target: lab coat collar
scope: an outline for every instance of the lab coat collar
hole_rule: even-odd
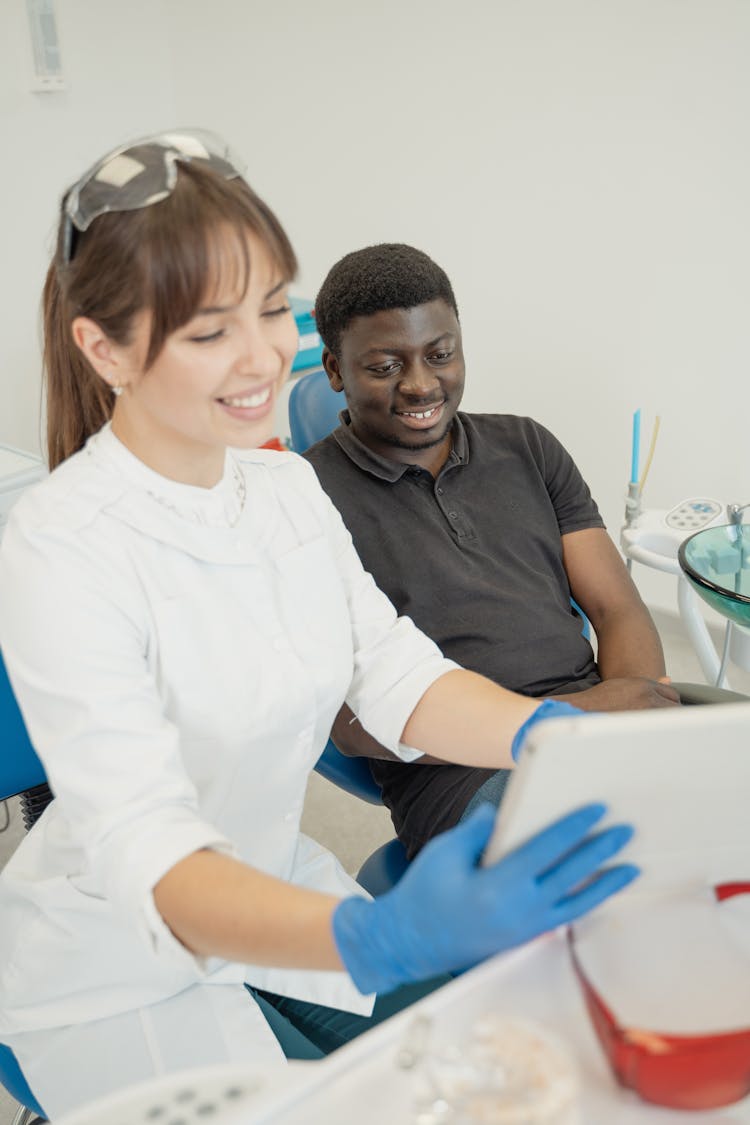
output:
[[[158,479],[150,470],[122,474],[127,465],[121,457],[113,456],[120,444],[107,425],[89,440],[82,453],[98,470],[94,495],[88,498],[101,511],[148,537],[209,563],[229,565],[258,564],[264,545],[274,533],[279,514],[275,505],[259,503],[273,488],[265,458],[239,452],[236,460],[245,478],[245,503],[235,526],[218,527],[193,522],[170,505],[168,501],[149,489],[149,478]],[[262,524],[253,519],[257,509],[265,512]]]
[[[153,539],[208,563],[235,565],[259,564],[261,554],[248,509],[253,505],[249,496],[238,522],[234,527],[219,528],[193,523],[169,509],[147,494],[133,490],[128,490],[107,506],[108,514]],[[272,529],[264,527],[264,539]]]

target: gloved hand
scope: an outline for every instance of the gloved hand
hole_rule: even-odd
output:
[[[517,762],[526,736],[531,727],[542,721],[551,718],[568,716],[573,717],[581,717],[586,712],[568,703],[551,699],[545,699],[528,718],[516,732],[511,745],[511,753],[513,760]]]
[[[496,953],[521,944],[542,933],[581,916],[634,879],[639,872],[632,864],[597,870],[631,838],[632,827],[619,826],[591,835],[590,830],[606,811],[603,804],[591,804],[563,817],[495,864],[483,868],[477,865],[492,831],[497,810],[485,804],[462,824],[433,839],[421,852],[394,888],[372,902],[356,896],[342,901],[333,914],[333,933],[341,959],[361,993],[385,993],[404,983],[470,967]]]

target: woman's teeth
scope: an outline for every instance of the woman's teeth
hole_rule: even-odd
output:
[[[271,394],[271,388],[267,386],[264,390],[253,395],[239,397],[229,397],[219,400],[228,406],[238,408],[253,408],[261,406],[268,402]]]

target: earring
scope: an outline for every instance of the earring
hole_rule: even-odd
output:
[[[123,387],[118,384],[112,384],[111,387],[112,392],[116,397],[120,397],[123,392]]]

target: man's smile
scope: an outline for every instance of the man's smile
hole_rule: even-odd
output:
[[[413,428],[427,428],[435,424],[441,418],[445,404],[445,398],[439,402],[422,408],[421,410],[403,411],[395,411],[396,416],[401,419],[408,425]]]

